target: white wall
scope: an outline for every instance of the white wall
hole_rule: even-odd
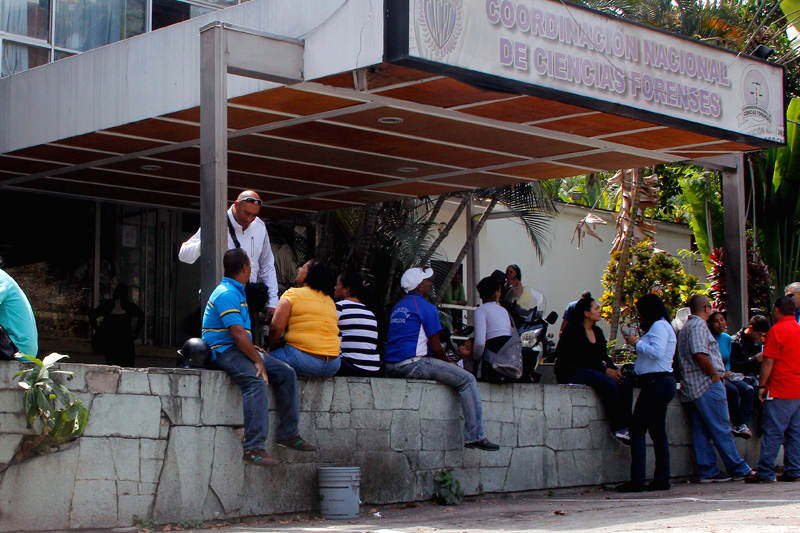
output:
[[[567,303],[576,299],[583,290],[590,290],[597,299],[602,295],[602,275],[608,264],[611,245],[615,234],[615,213],[600,211],[595,212],[607,221],[608,225],[599,225],[595,231],[602,237],[603,243],[589,237],[585,240],[580,252],[570,240],[578,221],[588,213],[588,209],[572,205],[558,204],[559,215],[550,223],[549,241],[541,265],[520,220],[514,218],[492,219],[487,222],[478,238],[478,252],[481,277],[489,275],[495,269],[504,270],[508,264],[515,263],[521,267],[523,284],[533,287],[545,295],[547,311],[554,310],[561,314]],[[691,244],[691,230],[685,225],[657,222],[656,242],[658,247],[676,256],[679,249],[689,249]],[[464,213],[445,240],[439,252],[440,259],[454,260],[463,245],[466,235],[466,217]],[[689,273],[704,281],[706,275],[702,263],[689,260],[682,260]],[[451,217],[457,206],[456,202],[447,202],[439,215],[439,220],[445,222]],[[474,212],[480,213],[483,208],[475,207]],[[495,211],[503,211],[504,207],[498,206]]]

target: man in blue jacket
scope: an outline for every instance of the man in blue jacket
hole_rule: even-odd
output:
[[[484,431],[481,400],[475,377],[457,365],[444,361],[444,350],[440,342],[441,326],[436,308],[425,299],[432,293],[432,269],[410,268],[402,275],[401,284],[407,295],[394,306],[390,319],[385,357],[387,377],[435,380],[456,388],[459,394],[465,421],[464,436],[465,447],[493,451],[499,450],[499,446],[488,440]]]

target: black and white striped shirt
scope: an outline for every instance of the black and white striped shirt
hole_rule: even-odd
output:
[[[336,303],[338,322],[341,338],[341,356],[348,359],[357,367],[367,371],[378,371],[380,367],[380,356],[377,350],[378,333],[376,317],[365,305],[345,299]]]

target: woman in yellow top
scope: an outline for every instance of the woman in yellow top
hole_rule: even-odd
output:
[[[270,355],[285,362],[294,368],[297,374],[308,377],[328,377],[336,374],[340,366],[340,341],[336,308],[333,298],[334,278],[326,264],[312,258],[298,269],[296,282],[299,286],[288,290],[281,296],[270,325],[269,340],[271,346],[276,346],[285,331],[285,346],[270,351]]]

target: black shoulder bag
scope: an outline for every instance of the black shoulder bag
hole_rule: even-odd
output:
[[[9,336],[6,330],[0,325],[0,360],[14,360],[15,355],[19,350]]]
[[[268,287],[262,282],[247,282],[245,286],[245,291],[248,307],[252,311],[257,312],[263,309],[267,303],[268,299]],[[236,236],[230,218],[226,216],[230,235],[236,248],[241,248],[240,242]]]

